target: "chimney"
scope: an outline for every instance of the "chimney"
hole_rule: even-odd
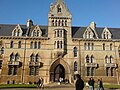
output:
[[[29,28],[30,29],[33,25],[33,21],[30,19],[28,19],[27,24],[27,28]]]

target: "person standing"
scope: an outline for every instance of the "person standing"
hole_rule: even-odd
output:
[[[44,80],[45,79],[41,78],[41,88],[44,89]]]
[[[91,78],[93,77],[89,78],[88,85],[89,83],[89,90],[94,90],[94,84],[95,82],[93,78]]]
[[[103,83],[102,84],[102,79],[98,79],[97,88],[97,90],[104,90]]]
[[[101,87],[100,84],[100,79],[98,79],[97,86],[97,90],[101,90],[100,87]]]
[[[83,90],[84,88],[84,81],[82,80],[80,75],[78,73],[76,76],[76,80],[77,79],[75,84],[76,88],[76,90]]]
[[[39,77],[37,84],[38,89],[42,88],[41,87],[41,79]]]

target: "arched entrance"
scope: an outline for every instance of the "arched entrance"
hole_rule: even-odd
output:
[[[54,72],[54,82],[57,82],[58,81],[60,77],[64,79],[65,77],[65,71],[64,67],[60,64],[59,64],[55,67]]]
[[[54,61],[53,61],[50,66],[49,74],[50,78],[49,77],[50,82],[57,82],[58,81],[60,77],[64,79],[66,78],[69,79],[70,82],[71,80],[70,67],[69,66],[67,62],[66,62],[62,59],[58,59]]]

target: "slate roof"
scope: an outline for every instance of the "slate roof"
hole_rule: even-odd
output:
[[[12,32],[17,25],[5,24],[0,24],[0,36],[11,36],[12,34]],[[79,27],[73,26],[72,29],[72,38],[83,38],[83,34],[85,31],[87,27]],[[108,29],[112,34],[112,38],[115,39],[120,39],[120,28],[108,28]],[[42,32],[42,36],[44,37],[47,37],[48,35],[48,26],[39,26]],[[102,38],[101,35],[104,29],[105,28],[100,27],[96,27],[96,31],[98,35],[98,38],[102,39],[100,38]],[[27,26],[25,25],[20,25],[21,28],[23,32],[23,37],[26,33],[27,31]],[[29,31],[28,35],[30,38],[30,32],[32,31]],[[34,29],[34,26],[33,27]]]
[[[72,27],[72,37],[75,38],[83,38],[83,34],[85,31],[87,27]],[[112,34],[112,39],[120,39],[120,28],[108,28],[108,29]],[[101,27],[97,27],[95,31],[96,31],[98,35],[98,39],[99,37],[101,40],[102,36],[101,38],[102,34],[103,31],[105,29]]]
[[[13,29],[14,30],[17,25],[5,24],[0,24],[0,36],[11,36],[12,34]],[[47,37],[47,33],[48,27],[46,26],[39,26],[42,32],[42,36],[45,37]],[[27,26],[25,25],[20,25],[21,28],[23,32],[22,36],[23,35],[24,37],[27,31]],[[30,33],[27,35],[30,36]]]

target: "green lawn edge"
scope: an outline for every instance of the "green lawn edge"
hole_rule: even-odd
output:
[[[0,89],[3,88],[36,88],[37,86],[38,85],[30,84],[0,84]]]

